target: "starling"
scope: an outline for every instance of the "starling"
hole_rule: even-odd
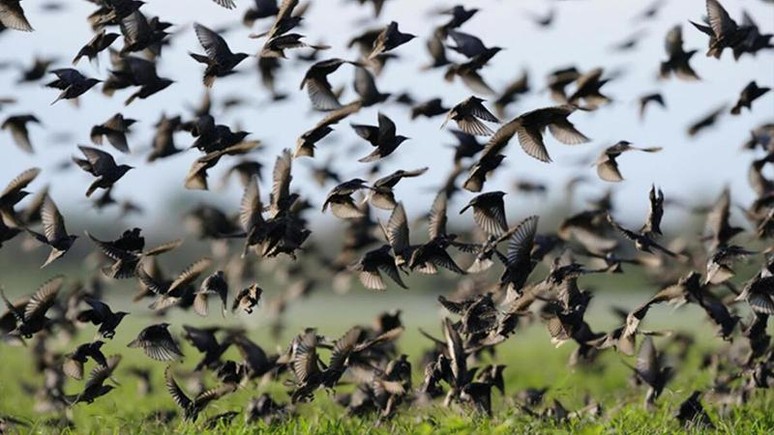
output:
[[[654,249],[674,258],[678,257],[678,255],[654,241],[650,236],[643,233],[629,230],[623,227],[613,220],[612,216],[608,214],[607,217],[608,222],[622,234],[626,238],[634,242],[636,249],[643,252],[654,253],[653,250]]]
[[[496,52],[502,49],[498,47],[487,48],[479,38],[473,35],[454,30],[450,30],[446,33],[454,40],[456,46],[449,46],[448,48],[461,54],[470,59],[475,58],[482,55],[486,55],[493,51]]]
[[[391,95],[388,93],[381,93],[376,86],[376,84],[373,76],[366,68],[359,66],[356,67],[354,86],[356,92],[360,97],[360,101],[363,107],[369,107],[383,102]]]
[[[156,64],[151,61],[131,56],[124,57],[128,69],[120,74],[132,85],[140,88],[136,91],[125,100],[124,105],[127,106],[132,103],[136,98],[145,99],[165,89],[175,81],[165,78],[159,77],[156,70]],[[118,74],[115,70],[113,74]]]
[[[474,219],[477,225],[488,235],[495,237],[499,237],[508,230],[507,219],[506,221],[503,198],[506,192],[496,191],[482,194],[475,197],[464,207],[460,211],[460,215],[469,208],[473,208]]]
[[[654,93],[641,96],[638,100],[639,108],[639,116],[641,120],[644,119],[646,110],[651,103],[655,103],[659,105],[663,108],[667,108],[661,93]]]
[[[181,128],[181,120],[179,116],[169,118],[163,114],[161,118],[155,125],[156,129],[153,140],[151,153],[148,156],[147,161],[152,162],[158,159],[169,157],[183,151],[175,146],[174,137],[174,133]]]
[[[51,320],[46,315],[48,310],[54,306],[58,294],[64,281],[64,276],[57,276],[42,284],[29,299],[25,302],[23,306],[17,306],[11,303],[6,297],[2,287],[0,287],[0,294],[7,309],[13,316],[15,323],[9,334],[25,338],[32,338],[33,335],[50,326]]]
[[[647,235],[663,235],[660,226],[664,211],[663,207],[664,203],[664,195],[660,188],[657,190],[653,184],[649,193],[649,213],[643,226],[640,230],[641,233]]]
[[[206,55],[190,53],[191,57],[197,61],[206,65],[203,78],[203,82],[206,87],[212,87],[216,77],[224,77],[234,73],[233,69],[246,58],[250,56],[245,53],[232,53],[225,40],[215,32],[204,26],[194,22],[194,29],[198,40],[205,51]]]
[[[403,178],[411,178],[420,176],[428,170],[428,167],[425,167],[411,171],[398,170],[390,174],[375,181],[368,196],[368,200],[371,205],[378,208],[386,210],[391,210],[396,206],[396,202],[393,189]]]
[[[359,278],[364,287],[373,290],[385,290],[386,286],[380,273],[383,272],[402,288],[407,289],[408,287],[404,284],[397,268],[395,264],[395,260],[389,252],[391,248],[390,245],[386,244],[381,247],[365,253],[357,262],[350,266],[350,269],[359,273]]]
[[[115,330],[124,318],[124,317],[130,313],[121,311],[113,312],[109,306],[100,300],[90,297],[86,297],[83,301],[92,308],[78,313],[77,318],[78,322],[88,322],[99,326],[98,332],[104,339],[112,339],[115,335]]]
[[[678,78],[685,81],[696,81],[700,79],[689,63],[691,58],[696,52],[696,50],[684,51],[683,46],[682,29],[679,24],[671,28],[666,36],[665,45],[666,52],[668,57],[666,61],[661,62],[659,76],[663,79],[669,78],[673,74]]]
[[[125,153],[129,153],[129,149],[126,137],[126,133],[130,132],[130,128],[136,121],[135,119],[125,118],[121,113],[117,113],[112,117],[102,124],[98,125],[92,127],[90,134],[91,139],[94,144],[103,145],[103,137],[107,139],[110,144],[119,151]]]
[[[750,28],[745,26],[740,27],[729,15],[723,6],[716,0],[706,0],[706,7],[709,26],[698,24],[692,21],[691,22],[697,29],[709,36],[709,47],[707,53],[708,57],[720,58],[725,48],[734,48],[741,44],[745,39],[750,31]]]
[[[328,194],[322,206],[322,212],[326,211],[329,205],[334,215],[341,219],[354,219],[363,217],[364,213],[355,203],[351,195],[362,189],[372,189],[367,185],[364,179],[356,178],[339,184],[332,189]]]
[[[254,5],[246,10],[243,18],[243,22],[247,27],[251,27],[256,20],[267,18],[277,15],[279,11],[276,0],[254,0]]]
[[[232,305],[231,311],[235,312],[240,308],[249,314],[252,314],[254,307],[258,305],[264,290],[255,283],[239,291],[234,298]]]
[[[96,34],[87,44],[82,47],[72,61],[72,63],[75,67],[80,60],[84,56],[88,58],[90,62],[98,58],[98,54],[108,48],[120,35],[116,33],[108,33],[103,29]]]
[[[27,196],[30,193],[24,189],[40,174],[40,168],[30,168],[17,175],[5,188],[0,194],[0,216],[5,225],[12,227],[22,227],[21,223],[19,223],[14,210],[14,206]]]
[[[520,143],[525,152],[532,157],[547,163],[551,161],[543,140],[543,131],[547,127],[553,137],[564,144],[573,145],[587,142],[591,140],[577,130],[567,118],[577,109],[573,106],[565,105],[533,110],[522,115],[503,125],[491,138],[487,146],[505,145],[516,134]]]
[[[234,0],[211,0],[213,1],[220,6],[221,6],[227,9],[233,9],[237,6]]]
[[[378,35],[373,45],[373,49],[368,57],[369,60],[373,59],[382,54],[408,42],[415,38],[415,35],[406,33],[401,33],[398,28],[398,23],[391,21]]]
[[[82,380],[84,372],[84,365],[87,361],[89,357],[100,366],[107,366],[107,361],[105,356],[100,349],[104,343],[99,340],[90,343],[86,343],[78,346],[75,351],[65,356],[65,360],[63,364],[63,372],[74,379]]]
[[[481,104],[485,100],[472,96],[456,105],[450,110],[442,127],[450,120],[454,120],[463,132],[473,135],[490,135],[494,132],[486,126],[481,120],[496,123],[501,122]]]
[[[618,168],[618,164],[616,160],[622,153],[634,150],[651,153],[661,151],[662,147],[656,147],[640,148],[632,146],[630,142],[626,141],[619,141],[618,143],[605,149],[600,155],[595,163],[598,176],[603,180],[611,182],[620,182],[624,179]]]
[[[751,110],[751,106],[752,102],[765,94],[772,89],[768,87],[759,87],[755,81],[750,81],[742,91],[736,104],[731,108],[730,113],[734,115],[739,115],[743,107]]]
[[[27,19],[21,5],[21,0],[2,0],[0,3],[0,23],[5,27],[12,29],[26,32],[30,32],[34,30]]]
[[[370,143],[376,149],[368,155],[358,160],[360,163],[370,163],[381,159],[393,153],[399,145],[409,138],[401,135],[396,135],[396,127],[394,122],[385,115],[380,112],[378,114],[378,126],[359,125],[351,124],[352,127],[358,135]]]
[[[71,248],[78,236],[68,234],[65,226],[64,219],[60,213],[56,205],[50,196],[46,196],[41,211],[41,216],[43,227],[43,234],[38,233],[29,229],[26,230],[35,237],[40,242],[51,247],[51,251],[47,259],[41,267],[42,268],[61,257]]]
[[[340,109],[342,106],[333,92],[331,84],[328,81],[327,76],[333,73],[342,65],[346,63],[355,65],[355,63],[338,58],[334,58],[314,63],[307,71],[300,85],[300,90],[306,87],[308,95],[315,109],[323,111],[327,111]]]
[[[411,106],[411,118],[412,120],[422,116],[430,118],[449,112],[450,109],[443,106],[441,98],[434,98],[421,103]]]
[[[726,106],[724,105],[719,107],[693,123],[689,126],[687,131],[689,136],[692,137],[696,136],[698,133],[712,126],[716,123],[718,119],[726,110]]]
[[[698,428],[711,430],[715,428],[714,424],[700,402],[700,398],[702,394],[700,391],[694,391],[687,399],[680,404],[678,411],[675,416],[686,428]]]
[[[196,293],[193,307],[195,312],[201,316],[206,317],[208,313],[208,299],[209,295],[214,294],[220,298],[221,302],[221,311],[224,318],[227,305],[228,286],[223,271],[218,270],[214,273],[203,280],[200,288]]]
[[[29,114],[25,114],[23,115],[9,116],[0,126],[4,130],[9,130],[16,145],[22,150],[31,154],[35,152],[30,141],[29,134],[27,127],[27,123],[35,123],[40,124],[39,120],[35,115]]]
[[[183,356],[177,344],[172,337],[167,329],[169,325],[168,323],[161,323],[152,325],[143,329],[139,334],[135,340],[131,341],[128,345],[129,348],[142,348],[145,354],[152,359],[159,361],[170,361],[182,358]]]
[[[70,406],[80,403],[93,403],[96,399],[105,395],[115,388],[111,385],[105,385],[104,382],[112,378],[112,374],[121,359],[120,355],[116,355],[110,357],[107,361],[106,365],[99,365],[92,370],[82,392],[76,395],[68,395],[64,397],[66,403]]]
[[[330,112],[311,129],[302,134],[297,140],[296,149],[294,153],[294,157],[314,157],[315,145],[333,131],[332,125],[336,124],[343,119],[359,111],[362,106],[361,101],[356,101]]]
[[[113,157],[108,153],[91,147],[79,146],[79,148],[87,159],[80,159],[73,156],[73,161],[82,169],[97,178],[89,187],[86,192],[86,197],[90,197],[98,188],[109,189],[133,167],[128,165],[117,165]]]
[[[57,76],[57,80],[50,82],[46,86],[62,90],[60,94],[51,104],[52,105],[62,99],[74,99],[79,97],[101,81],[101,80],[84,76],[77,70],[68,68],[64,68],[50,71]]]

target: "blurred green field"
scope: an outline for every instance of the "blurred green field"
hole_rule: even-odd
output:
[[[634,364],[634,357],[625,357],[612,351],[605,352],[592,368],[568,368],[567,360],[575,345],[571,342],[557,349],[550,343],[544,326],[538,322],[521,329],[498,348],[495,360],[486,355],[479,365],[495,362],[505,364],[506,395],[493,391],[493,419],[477,415],[472,408],[455,404],[447,408],[439,400],[424,408],[403,405],[394,419],[377,424],[377,416],[345,418],[344,409],[335,403],[330,393],[319,389],[313,402],[298,405],[292,418],[271,426],[261,423],[245,425],[242,413],[249,399],[268,391],[277,402],[288,402],[287,388],[278,382],[265,385],[250,385],[210,405],[196,423],[184,423],[178,418],[166,426],[146,419],[154,411],[175,409],[174,403],[164,388],[163,374],[166,364],[148,359],[140,350],[126,348],[126,344],[153,319],[138,315],[127,318],[114,339],[103,347],[104,354],[122,353],[123,358],[115,376],[120,386],[91,405],[79,404],[72,408],[71,415],[76,425],[72,433],[189,433],[236,434],[261,432],[282,433],[640,433],[674,433],[683,429],[674,417],[678,405],[695,390],[710,391],[713,374],[700,368],[702,353],[726,345],[713,335],[713,329],[697,308],[689,307],[676,311],[667,307],[656,307],[645,321],[643,328],[695,332],[697,341],[684,363],[671,358],[678,375],[666,388],[655,411],[645,411],[642,404],[646,387],[635,387],[631,382],[631,372],[622,361]],[[263,311],[223,321],[216,313],[207,319],[176,313],[169,320],[173,334],[180,334],[183,325],[241,325],[249,329],[249,336],[269,352],[277,350],[305,326],[316,326],[321,334],[335,338],[354,324],[368,324],[379,312],[402,307],[406,332],[398,342],[400,352],[408,354],[413,365],[415,386],[420,385],[422,369],[417,363],[422,351],[430,342],[419,334],[418,327],[442,337],[440,323],[443,313],[432,295],[355,293],[340,297],[322,295],[303,300],[289,308],[289,322],[281,339],[276,342],[268,334],[268,322]],[[34,399],[22,393],[20,381],[43,382],[35,375],[25,348],[3,345],[0,369],[0,415],[12,415],[30,422],[32,428],[18,428],[23,433],[58,433],[41,422],[48,416],[33,413]],[[755,391],[747,405],[724,410],[707,399],[703,402],[718,430],[725,433],[770,433],[774,425],[774,394],[769,391]],[[553,419],[528,416],[517,404],[516,393],[528,387],[549,387],[543,406],[550,407],[556,398],[570,412],[583,408],[586,395],[600,403],[605,411],[601,418],[582,417],[560,422]],[[588,317],[593,330],[607,330],[617,322],[607,309],[612,304],[630,308],[646,295],[601,292],[595,299]],[[131,366],[152,368],[154,392],[139,398],[135,378],[126,375]],[[173,364],[176,371],[190,371],[199,359],[199,353],[185,342],[183,362]],[[205,422],[208,418],[227,411],[241,412],[230,424],[207,428]],[[85,328],[73,342],[57,342],[57,351],[68,352],[77,344],[92,339],[93,329]],[[670,355],[675,352],[668,338],[656,338],[656,345]],[[82,388],[83,382],[68,380],[64,391],[75,394]],[[239,359],[238,353],[232,348],[223,358]],[[215,378],[208,373],[205,384],[214,386]],[[351,386],[343,385],[337,391],[347,391]],[[327,360],[327,351],[322,351],[323,361]]]

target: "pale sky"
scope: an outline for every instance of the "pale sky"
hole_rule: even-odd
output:
[[[747,205],[753,197],[745,176],[753,155],[738,150],[752,128],[774,119],[774,92],[764,96],[740,116],[723,115],[718,125],[691,139],[685,133],[688,125],[723,103],[733,105],[741,89],[752,79],[762,86],[774,85],[774,52],[768,50],[735,62],[728,50],[720,60],[704,57],[708,39],[689,24],[704,15],[704,0],[669,0],[654,21],[641,22],[632,19],[652,1],[589,0],[585,1],[457,1],[482,10],[460,30],[479,36],[486,45],[505,47],[481,73],[497,91],[527,69],[533,92],[510,107],[509,119],[526,111],[555,104],[544,90],[547,71],[576,64],[583,71],[599,66],[624,72],[622,76],[602,88],[615,102],[592,113],[575,113],[570,120],[594,142],[569,148],[550,138],[546,142],[554,163],[547,165],[525,155],[514,138],[508,149],[506,163],[485,186],[485,190],[508,190],[516,177],[549,183],[555,198],[561,198],[563,182],[575,175],[585,174],[592,181],[579,192],[581,197],[595,196],[608,187],[615,187],[624,220],[639,223],[647,210],[647,192],[652,182],[660,186],[668,197],[697,202],[700,198],[715,197],[723,185],[731,184],[735,201]],[[89,145],[89,129],[118,112],[138,120],[128,141],[133,154],[123,155],[106,145],[119,162],[139,167],[120,180],[114,192],[117,199],[131,195],[143,205],[155,206],[183,189],[183,179],[190,165],[200,154],[194,150],[151,165],[144,164],[155,122],[163,111],[174,116],[200,100],[204,90],[200,80],[203,68],[188,56],[188,52],[202,52],[190,27],[194,20],[212,28],[233,27],[225,36],[233,51],[257,53],[264,40],[247,39],[247,34],[268,29],[271,20],[258,21],[252,30],[241,25],[242,14],[252,1],[237,0],[238,10],[228,11],[207,0],[166,1],[150,0],[141,10],[148,16],[157,15],[175,24],[172,45],[165,48],[158,65],[159,76],[175,79],[176,83],[155,96],[123,108],[123,102],[133,90],[120,91],[110,100],[96,88],[81,98],[79,109],[64,101],[50,106],[59,91],[42,87],[52,76],[36,84],[16,85],[17,68],[0,70],[0,96],[16,96],[20,103],[2,109],[0,117],[33,111],[44,126],[30,125],[30,135],[37,154],[29,156],[11,144],[8,132],[0,132],[0,184],[5,184],[21,170],[35,165],[45,169],[32,189],[55,180],[51,193],[65,214],[89,205],[83,194],[92,179],[81,170],[57,171],[56,165],[76,154],[76,144]],[[376,80],[381,92],[409,92],[419,100],[440,96],[448,107],[472,95],[460,81],[445,83],[442,69],[422,73],[419,68],[428,61],[424,39],[447,18],[430,14],[443,3],[434,1],[388,0],[380,18],[374,21],[370,7],[358,7],[355,1],[313,1],[300,31],[309,43],[323,42],[334,47],[320,56],[354,59],[358,52],[346,48],[346,41],[363,30],[398,21],[402,30],[420,36],[396,51],[400,56]],[[431,168],[422,178],[404,181],[395,191],[406,204],[410,218],[425,211],[451,164],[453,136],[439,128],[444,117],[411,121],[405,106],[391,103],[366,109],[335,127],[337,131],[318,145],[317,165],[333,155],[333,165],[346,179],[364,175],[366,165],[355,162],[371,148],[354,134],[348,122],[374,124],[379,110],[397,122],[398,133],[410,137],[383,165],[382,173],[427,166]],[[214,98],[237,96],[249,99],[250,106],[224,112],[219,105],[213,110],[217,122],[240,126],[266,145],[255,157],[270,167],[281,148],[294,148],[297,137],[325,115],[312,110],[305,92],[297,89],[308,64],[289,59],[277,86],[291,97],[283,103],[270,103],[256,72],[253,57],[236,68],[243,73],[215,81]],[[55,14],[42,11],[37,2],[23,2],[35,32],[30,34],[8,31],[0,34],[0,62],[30,64],[34,55],[59,57],[55,67],[68,67],[76,51],[93,36],[84,18],[94,9],[92,3],[66,1],[66,10]],[[664,36],[674,24],[682,24],[686,50],[699,49],[692,62],[702,82],[657,81],[658,63],[665,59]],[[592,160],[604,147],[624,138],[638,146],[663,146],[661,154],[625,154],[619,161],[625,181],[615,186],[597,179],[594,168],[577,162]],[[723,2],[732,17],[741,20],[741,9],[749,10],[765,34],[774,32],[774,7],[759,0],[727,0]],[[293,186],[319,204],[326,193],[307,179],[309,159],[295,160]],[[241,191],[235,182],[225,191],[191,192],[192,206],[199,201],[230,204],[236,212]],[[512,223],[539,210],[540,201],[513,193],[506,198]],[[664,94],[668,110],[651,107],[644,123],[639,122],[636,97],[658,91]],[[356,98],[351,86],[354,71],[346,65],[329,78],[334,86],[347,85],[343,102]],[[526,17],[525,12],[544,13],[552,6],[558,13],[553,27],[541,30]],[[643,29],[645,35],[634,52],[611,52],[610,46]],[[89,76],[106,79],[109,61],[103,53],[99,67],[82,60],[77,68]],[[449,208],[452,216],[473,194],[463,192]],[[189,146],[193,139],[185,133],[175,136],[179,147]],[[163,207],[136,222],[168,216]],[[211,186],[218,186],[219,169],[211,171]],[[107,221],[116,217],[115,210],[98,218]],[[665,222],[680,216],[668,210]],[[58,133],[69,133],[68,139],[56,141]],[[319,211],[311,212],[311,219],[320,218]],[[223,159],[222,168],[236,159]]]

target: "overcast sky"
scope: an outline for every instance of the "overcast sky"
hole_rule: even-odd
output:
[[[458,1],[482,10],[460,30],[479,36],[485,44],[505,47],[481,74],[498,91],[526,69],[533,91],[510,107],[509,119],[526,111],[555,104],[544,90],[546,72],[573,64],[583,71],[599,66],[622,74],[602,89],[615,101],[593,113],[576,113],[570,118],[593,142],[569,148],[549,138],[546,142],[554,163],[544,164],[525,155],[515,139],[507,150],[506,163],[484,189],[507,191],[515,178],[545,182],[554,188],[552,195],[561,198],[563,182],[581,173],[592,181],[581,190],[581,197],[592,197],[612,185],[599,180],[589,163],[604,147],[624,138],[639,146],[663,146],[661,154],[627,154],[619,160],[626,181],[615,186],[624,218],[639,221],[647,209],[647,192],[652,182],[661,186],[667,196],[697,202],[702,197],[714,197],[725,183],[732,185],[735,201],[746,204],[753,198],[745,176],[752,155],[738,150],[752,128],[774,119],[774,93],[767,94],[739,117],[723,115],[720,124],[691,139],[684,133],[689,124],[723,104],[732,105],[741,90],[751,79],[766,87],[774,84],[774,51],[745,56],[735,63],[728,50],[720,60],[704,57],[708,40],[688,23],[704,15],[704,0],[669,0],[654,21],[641,21],[635,18],[651,1],[592,0],[584,1]],[[51,194],[66,214],[89,205],[83,194],[91,179],[79,170],[57,171],[56,166],[77,153],[76,144],[89,144],[89,129],[118,112],[139,120],[129,140],[132,155],[123,155],[108,147],[119,162],[139,166],[120,181],[114,192],[117,198],[131,196],[145,206],[155,206],[183,189],[183,177],[199,153],[191,151],[148,166],[144,161],[150,145],[152,126],[162,113],[190,115],[185,108],[199,101],[205,89],[201,84],[202,67],[187,55],[201,50],[190,26],[195,21],[213,28],[231,27],[224,35],[233,50],[256,54],[264,41],[246,38],[249,33],[267,29],[271,21],[258,21],[252,30],[241,25],[241,16],[251,1],[237,0],[237,11],[228,11],[207,0],[166,1],[150,0],[141,10],[148,16],[158,15],[175,24],[172,45],[165,48],[158,65],[159,75],[176,80],[172,86],[147,100],[138,100],[126,109],[122,103],[133,90],[119,91],[111,100],[95,89],[82,97],[78,108],[64,101],[50,106],[58,92],[39,83],[15,85],[19,72],[14,65],[0,71],[0,96],[15,96],[20,102],[0,110],[0,117],[33,111],[44,124],[29,128],[36,155],[29,156],[11,144],[8,132],[0,132],[0,185],[25,168],[36,165],[45,169],[35,187],[55,180]],[[323,42],[333,47],[321,56],[354,59],[358,52],[345,46],[348,40],[365,29],[382,26],[395,19],[402,30],[421,37],[396,50],[401,58],[390,63],[377,81],[381,91],[396,93],[407,91],[420,101],[440,95],[448,107],[472,94],[461,82],[444,82],[442,69],[421,73],[420,68],[427,60],[425,38],[446,19],[431,12],[453,2],[388,0],[379,19],[373,19],[370,7],[359,7],[355,1],[313,0],[301,30],[309,42]],[[291,54],[277,86],[291,97],[282,103],[272,103],[259,83],[253,57],[237,67],[241,74],[217,80],[212,92],[215,99],[236,96],[248,99],[248,106],[227,111],[215,106],[216,121],[242,127],[266,145],[255,157],[270,167],[280,149],[294,147],[296,138],[325,115],[312,111],[308,98],[298,87],[307,66]],[[378,109],[396,121],[399,133],[411,138],[383,165],[382,172],[430,166],[424,177],[405,182],[396,189],[411,217],[424,211],[451,164],[453,136],[440,128],[443,117],[411,122],[406,107],[391,103],[363,110],[347,121],[375,125]],[[30,64],[34,55],[58,57],[57,67],[67,67],[75,52],[93,36],[85,20],[94,5],[84,1],[62,1],[66,9],[55,13],[43,11],[38,1],[23,3],[36,32],[28,34],[11,31],[0,33],[0,63]],[[325,192],[308,181],[308,166],[333,157],[333,166],[346,178],[364,175],[366,166],[355,161],[370,151],[345,122],[319,146],[316,160],[295,160],[293,185],[320,203]],[[682,24],[686,49],[699,49],[691,64],[702,78],[702,82],[657,81],[658,62],[664,60],[664,35],[672,25]],[[774,7],[759,0],[724,0],[730,15],[740,20],[743,8],[752,13],[764,33],[774,32]],[[231,203],[235,212],[241,192],[235,182],[225,191],[191,193],[194,201]],[[540,201],[514,193],[507,197],[512,222],[534,212]],[[658,91],[664,93],[668,110],[651,107],[644,123],[639,122],[636,97]],[[343,101],[354,99],[351,68],[343,67],[330,78],[334,86],[347,85]],[[104,54],[98,67],[83,60],[77,67],[87,75],[105,79],[110,62]],[[527,13],[543,14],[555,7],[558,16],[550,29],[540,29],[527,17]],[[640,31],[645,33],[635,51],[612,52],[611,46]],[[472,195],[466,192],[458,196],[450,209],[459,209]],[[177,146],[188,146],[193,140],[186,134],[178,134]],[[166,215],[162,208],[139,222]],[[217,186],[220,170],[211,171],[212,186]],[[102,219],[112,219],[116,213],[105,213]]]

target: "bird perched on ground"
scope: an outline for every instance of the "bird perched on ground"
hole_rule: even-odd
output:
[[[473,135],[490,135],[494,132],[486,126],[481,120],[496,123],[500,123],[499,119],[486,109],[482,103],[485,100],[472,96],[456,105],[449,111],[447,117],[441,127],[443,128],[449,120],[454,120],[463,132]]]
[[[190,56],[198,62],[206,65],[203,78],[204,85],[209,88],[214,84],[214,80],[218,77],[224,77],[234,73],[233,69],[240,63],[250,55],[243,53],[233,53],[224,39],[215,32],[204,26],[198,23],[194,23],[194,29],[200,44],[205,49],[205,55],[190,53]]]
[[[654,147],[640,148],[633,146],[627,141],[619,141],[618,143],[605,149],[600,155],[595,163],[598,176],[603,180],[611,182],[619,182],[624,180],[624,179],[618,167],[617,159],[622,153],[634,150],[652,153],[662,151],[662,147]]]
[[[122,164],[118,166],[113,157],[108,153],[91,147],[79,146],[79,148],[87,159],[80,159],[73,156],[73,161],[82,169],[97,178],[89,187],[86,192],[86,197],[90,197],[93,192],[98,188],[109,189],[130,170],[134,167]]]

